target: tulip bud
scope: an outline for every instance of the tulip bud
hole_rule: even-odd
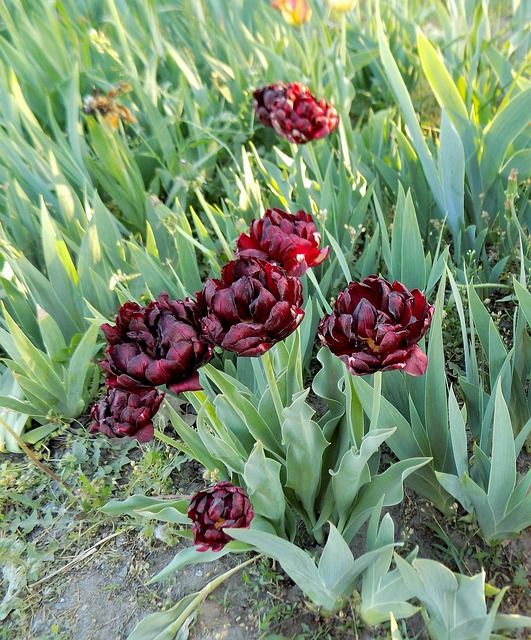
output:
[[[99,431],[109,437],[123,437],[127,436],[136,438],[140,442],[146,442],[152,439],[154,434],[154,427],[152,419],[157,412],[164,397],[164,393],[160,393],[155,389],[148,389],[132,391],[108,387],[104,398],[91,409],[91,417],[94,421],[90,427],[89,432],[93,433]]]
[[[254,109],[260,122],[266,126],[272,127],[281,136],[296,144],[303,144],[327,136],[337,128],[339,120],[337,110],[323,99],[317,100],[307,87],[299,83],[275,83],[277,84],[263,86],[253,92],[254,104]]]
[[[366,278],[361,282],[351,283],[339,294],[333,312],[324,316],[320,322],[318,331],[322,344],[328,348],[346,364],[350,372],[355,375],[365,375],[380,371],[400,369],[414,376],[425,374],[428,359],[417,344],[429,327],[435,308],[427,304],[425,296],[417,289],[410,291],[400,282],[391,283],[374,275]]]
[[[114,328],[106,323],[101,327],[109,344],[107,348],[104,361],[100,362],[102,369],[108,373],[107,383],[111,386],[132,390],[166,384],[171,391],[175,392],[201,389],[197,369],[209,361],[213,353],[212,348],[202,336],[199,321],[202,312],[196,301],[191,299],[170,301],[167,293],[161,292],[156,300],[143,307],[133,302],[127,302],[119,309]]]
[[[342,12],[346,12],[354,8],[355,4],[356,4],[356,0],[328,0],[328,4],[332,11]]]
[[[241,234],[237,241],[238,256],[250,256],[274,262],[282,266],[289,276],[302,276],[309,267],[318,266],[328,255],[329,247],[319,250],[319,244],[322,236],[317,231],[311,215],[302,211],[293,214],[277,209],[268,209],[262,218],[256,219],[251,222],[249,235]]]
[[[227,481],[223,481],[208,489],[197,493],[191,498],[188,510],[188,517],[194,521],[193,528],[194,543],[198,551],[220,551],[232,538],[225,532],[231,528],[249,528],[254,515],[253,507],[247,495],[243,489],[235,486]]]
[[[292,26],[298,26],[309,21],[311,17],[312,12],[307,0],[271,0],[271,6],[281,12],[283,17],[288,24]]]
[[[206,281],[204,288],[198,295],[198,301],[206,306],[206,314],[201,320],[203,334],[211,343],[229,351],[235,352],[240,356],[260,356],[268,350],[277,342],[284,339],[296,329],[305,314],[302,308],[302,284],[298,278],[287,276],[284,270],[274,264],[251,257],[241,257],[226,264],[222,270],[220,279],[210,279]]]

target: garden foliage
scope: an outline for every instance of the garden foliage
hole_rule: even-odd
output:
[[[416,0],[364,4],[326,0],[270,2],[70,0],[43,3],[0,0],[0,349],[0,448],[12,452],[48,439],[88,413],[94,437],[134,437],[146,447],[154,436],[202,465],[213,486],[176,500],[132,496],[102,507],[109,516],[124,514],[172,523],[194,543],[153,579],[160,581],[190,562],[210,562],[229,552],[259,551],[276,560],[322,613],[336,613],[354,601],[364,624],[390,623],[391,638],[401,637],[397,622],[421,612],[431,639],[497,638],[500,631],[529,627],[530,618],[497,614],[503,592],[487,608],[484,572],[467,577],[402,546],[387,508],[402,502],[405,484],[448,518],[458,509],[489,545],[516,537],[531,524],[531,475],[519,462],[530,450],[531,311],[529,229],[531,225],[530,34],[523,1],[510,13],[480,1],[439,3],[428,9]],[[184,638],[192,610],[207,596],[207,589],[142,622],[130,638]],[[367,522],[365,554],[355,557],[349,545]],[[177,394],[195,416],[192,425],[178,409]]]

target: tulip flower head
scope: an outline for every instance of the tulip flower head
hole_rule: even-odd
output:
[[[301,210],[294,214],[277,209],[268,209],[262,218],[255,219],[251,222],[249,234],[241,234],[237,241],[238,256],[250,256],[280,264],[289,276],[302,276],[308,268],[316,266],[325,260],[329,252],[329,246],[319,250],[321,236],[317,231],[311,215]]]
[[[132,390],[165,384],[173,392],[201,390],[197,369],[208,362],[213,354],[212,348],[202,336],[199,321],[201,311],[196,301],[191,299],[170,301],[167,293],[161,292],[156,300],[143,307],[133,302],[126,302],[119,310],[114,327],[104,323],[101,328],[104,333],[108,343],[104,361],[100,362],[100,366],[108,374],[107,385]]]
[[[277,83],[260,87],[253,92],[253,106],[258,119],[263,125],[274,128],[279,135],[296,144],[302,144],[325,137],[335,130],[338,125],[339,119],[336,109],[323,99],[318,100],[312,94],[309,89],[300,83]]]
[[[90,415],[94,422],[90,426],[89,433],[100,432],[109,437],[123,437],[127,436],[135,438],[140,442],[147,442],[153,438],[154,430],[152,419],[158,410],[165,394],[155,389],[146,389],[134,391],[130,391],[117,388],[108,387],[104,398],[92,408]]]
[[[193,532],[195,548],[199,551],[220,551],[232,538],[225,532],[231,528],[249,528],[254,515],[253,507],[245,491],[241,488],[233,485],[227,481],[223,481],[208,489],[197,493],[191,498],[188,510],[188,517],[193,520]]]
[[[339,294],[333,312],[324,316],[320,322],[318,331],[322,344],[328,348],[346,364],[350,372],[355,375],[364,375],[382,371],[400,369],[413,376],[423,375],[427,367],[427,358],[417,344],[429,327],[435,308],[427,303],[425,297],[417,288],[410,291],[398,281],[391,284],[384,279],[374,275],[366,278],[361,282],[350,283],[346,289]]]
[[[356,4],[356,0],[328,0],[328,4],[332,11],[345,12],[349,11],[354,8],[355,4]]]
[[[202,291],[198,293],[198,302],[206,306],[206,314],[201,319],[203,334],[213,344],[242,356],[253,357],[262,355],[277,342],[284,339],[294,331],[300,323],[304,315],[302,308],[302,284],[298,278],[288,276],[283,269],[269,262],[251,257],[240,257],[226,264],[222,269],[220,279],[208,279]]]
[[[283,17],[288,24],[292,26],[298,26],[309,21],[311,17],[312,12],[307,0],[271,0],[271,6],[281,12]]]

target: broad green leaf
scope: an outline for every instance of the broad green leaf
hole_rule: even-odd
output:
[[[468,291],[468,296],[470,307],[470,311],[481,345],[489,360],[489,375],[492,390],[507,355],[507,351],[491,317],[480,299],[473,286],[469,284]]]
[[[313,519],[314,505],[320,484],[321,470],[323,453],[329,445],[317,423],[311,419],[315,413],[305,401],[310,389],[298,394],[291,405],[283,410],[282,436],[286,451],[286,486],[292,488],[298,495],[309,517]]]
[[[485,186],[489,187],[502,167],[507,152],[514,139],[529,123],[529,103],[531,99],[531,87],[508,100],[498,111],[485,130],[483,145],[483,154],[481,160],[481,169],[483,173]]]
[[[391,235],[392,273],[392,279],[400,281],[410,289],[416,288],[423,291],[426,286],[426,275],[424,249],[413,202],[409,190],[406,196],[400,184],[399,188],[398,197]]]
[[[287,507],[280,477],[281,469],[281,463],[266,457],[261,442],[257,442],[246,463],[244,469],[243,477],[248,489],[248,494],[253,506],[255,513],[260,514],[271,521],[280,535],[284,533],[284,514]]]
[[[360,490],[359,498],[351,512],[349,519],[342,534],[349,542],[355,534],[371,514],[374,509],[383,498],[383,506],[390,506],[399,503],[403,498],[403,483],[406,478],[429,462],[428,458],[413,458],[406,460],[402,460],[394,463],[381,474],[372,477],[371,482],[364,485]]]
[[[462,477],[463,473],[468,472],[468,462],[467,439],[465,422],[454,393],[453,388],[450,387],[448,395],[448,406],[449,416],[450,436],[454,461],[458,477]]]
[[[441,126],[439,140],[439,170],[447,211],[447,222],[454,236],[458,233],[460,228],[464,228],[465,164],[465,157],[462,140],[448,116],[445,109],[442,109]]]
[[[349,547],[334,525],[330,522],[328,538],[320,558],[318,568],[318,574],[324,586],[332,593],[338,593],[338,588],[341,595],[341,589],[340,585],[346,573],[352,575],[352,571],[354,563],[354,558]]]
[[[362,439],[360,450],[352,448],[345,453],[336,472],[330,471],[336,507],[341,521],[346,522],[355,503],[360,488],[372,479],[367,464],[370,457],[377,451],[379,447],[396,429],[378,429],[370,432]]]
[[[521,309],[526,319],[528,325],[531,327],[531,293],[515,278],[513,281],[515,292]]]
[[[303,591],[317,606],[321,606],[328,610],[333,610],[335,603],[335,598],[324,587],[321,583],[317,568],[310,556],[299,547],[275,535],[251,529],[234,529],[230,533],[235,539],[254,546],[259,551],[278,561],[286,572],[297,584]]]
[[[483,184],[478,161],[478,133],[455,84],[452,79],[443,61],[439,56],[434,48],[418,28],[417,33],[417,41],[421,65],[439,104],[446,112],[456,131],[462,140],[467,168],[467,173],[473,195],[475,210],[479,205],[475,201],[483,191]],[[475,211],[477,216],[480,211]]]
[[[178,603],[168,609],[151,613],[140,621],[129,635],[126,640],[186,640],[188,637],[188,627],[193,620],[194,611],[191,611],[188,616],[183,619],[183,616],[192,605],[197,597],[197,593],[193,593],[178,601]]]
[[[177,433],[189,449],[195,460],[199,461],[207,470],[212,471],[216,468],[217,463],[203,443],[196,430],[188,425],[166,399],[164,402],[165,409],[168,411],[171,423]]]
[[[516,457],[510,415],[501,390],[501,382],[497,382],[496,391],[492,443],[492,455],[488,489],[488,499],[497,521],[502,519],[506,512],[508,504],[516,483]]]
[[[247,425],[250,432],[256,441],[261,441],[266,449],[276,454],[282,456],[282,450],[279,440],[276,435],[262,417],[258,411],[248,399],[244,396],[241,393],[236,380],[217,370],[210,365],[206,365],[201,369],[205,375],[214,382]]]
[[[122,501],[110,501],[100,509],[107,515],[115,516],[125,514],[134,516],[139,511],[149,511],[152,513],[156,513],[161,510],[169,508],[174,508],[184,510],[185,500],[181,499],[173,500],[155,498],[142,495],[134,495]]]

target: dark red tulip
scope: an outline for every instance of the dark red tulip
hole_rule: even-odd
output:
[[[111,386],[132,390],[166,384],[169,390],[176,392],[201,389],[197,369],[212,358],[213,349],[202,336],[199,321],[201,311],[196,301],[188,298],[184,300],[169,300],[167,293],[161,292],[156,300],[143,307],[133,302],[127,302],[119,309],[114,328],[106,323],[101,327],[109,344],[105,355],[106,359],[99,364],[108,375],[107,383]]]
[[[324,316],[319,324],[318,331],[322,344],[327,347],[345,363],[353,375],[364,375],[376,372],[400,369],[411,375],[416,376],[424,374],[427,367],[427,357],[420,349],[417,344],[429,327],[435,307],[427,304],[425,296],[417,289],[410,291],[402,284],[398,282],[391,284],[382,278],[372,275],[360,282],[350,283],[346,289],[338,295],[333,312]]]
[[[191,498],[188,510],[188,517],[193,520],[193,532],[195,548],[199,551],[219,551],[232,539],[225,531],[231,528],[249,528],[254,515],[253,507],[245,491],[241,488],[233,485],[227,481],[223,481],[206,490],[200,491]]]
[[[255,219],[251,222],[249,235],[241,234],[237,241],[238,256],[251,256],[275,262],[282,266],[289,276],[302,276],[309,267],[317,266],[328,256],[329,246],[319,250],[321,236],[317,231],[311,215],[301,210],[294,214],[277,209],[268,209],[262,218]]]
[[[198,299],[206,308],[206,314],[201,320],[204,335],[214,344],[226,350],[235,352],[240,356],[259,356],[268,350],[277,342],[284,339],[296,329],[305,314],[302,308],[302,285],[298,278],[287,276],[283,269],[269,262],[251,257],[241,257],[226,264],[222,270],[220,279],[210,279],[206,281],[204,288],[198,295]]]
[[[140,442],[146,442],[152,439],[154,434],[153,416],[157,413],[165,394],[153,389],[147,389],[132,391],[109,387],[103,399],[91,409],[91,417],[94,421],[90,427],[89,433],[100,432],[109,437],[123,437],[127,436],[136,438]]]
[[[254,109],[259,120],[263,125],[274,128],[279,135],[294,143],[301,144],[327,136],[336,129],[339,121],[337,110],[323,99],[317,100],[312,94],[309,89],[300,83],[279,83],[260,87],[253,92],[254,104]]]

